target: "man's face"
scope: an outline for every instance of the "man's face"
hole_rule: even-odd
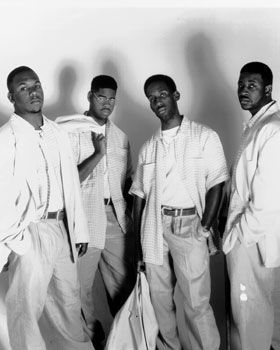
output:
[[[106,122],[108,118],[113,111],[115,104],[116,91],[112,89],[108,88],[100,88],[97,92],[90,91],[88,95],[88,99],[90,104],[90,111],[93,113],[94,117],[102,123]]]
[[[173,118],[177,111],[177,102],[176,102],[179,97],[179,92],[177,100],[175,97],[176,93],[177,92],[171,93],[166,83],[162,81],[157,81],[159,82],[154,82],[149,85],[147,89],[147,97],[149,100],[151,109],[162,122],[165,122]]]
[[[11,86],[11,90],[8,95],[9,100],[14,104],[15,112],[20,115],[28,114],[37,113],[41,112],[44,100],[44,96],[41,84],[39,79],[37,75],[34,71],[29,71],[27,70],[16,75],[13,80]]]
[[[265,86],[262,78],[259,73],[249,73],[245,72],[240,75],[238,83],[238,96],[241,107],[245,110],[249,110],[252,115],[256,114],[268,101],[266,93],[272,87],[269,85]]]

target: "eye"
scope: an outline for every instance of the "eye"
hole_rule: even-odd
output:
[[[102,96],[98,96],[98,100],[103,103],[104,102],[106,101],[106,97]]]
[[[253,89],[256,87],[254,84],[249,84],[248,88],[252,90]]]
[[[20,86],[19,90],[22,91],[26,91],[27,89],[27,87],[25,86]]]
[[[163,98],[167,98],[168,96],[168,92],[164,91],[162,93],[161,91],[160,97]]]
[[[156,99],[155,96],[151,96],[150,95],[149,100],[152,105],[154,103]]]
[[[109,99],[109,101],[111,104],[115,103],[115,97],[114,99],[113,97]]]
[[[36,83],[35,85],[36,89],[41,89],[41,83]]]

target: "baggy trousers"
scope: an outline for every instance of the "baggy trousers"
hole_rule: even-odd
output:
[[[95,301],[93,295],[94,281],[97,268],[99,268],[100,274],[104,283],[110,311],[113,317],[119,311],[131,292],[136,282],[136,276],[133,268],[134,244],[133,237],[131,232],[124,234],[118,222],[112,205],[106,205],[107,226],[105,246],[103,250],[89,246],[87,254],[82,257],[78,263],[78,268],[81,287],[81,293],[82,307],[88,330],[88,334],[93,338],[94,330],[94,325],[96,320],[94,310],[94,305]]]
[[[164,244],[164,260],[163,265],[157,265],[146,263],[146,274],[150,289],[152,303],[154,308],[159,326],[159,336],[157,340],[157,346],[158,350],[168,350],[166,349],[178,350],[182,349],[179,338],[176,317],[175,303],[173,299],[175,286],[177,284],[183,297],[183,301],[184,315],[187,326],[185,331],[191,345],[191,350],[219,350],[220,338],[211,306],[209,302],[211,289],[210,284],[209,255],[206,240],[201,234],[202,230],[199,217],[195,214],[188,216],[174,217],[162,215]]]
[[[227,266],[230,280],[231,290],[231,305],[233,321],[231,336],[232,350],[269,350],[271,345],[272,339],[274,319],[274,315],[272,297],[276,269],[272,268],[267,268],[263,265],[257,244],[247,247],[238,240],[233,248],[227,255]]]
[[[9,259],[9,288],[6,296],[7,318],[10,343],[13,350],[46,350],[46,344],[41,334],[38,322],[42,314],[48,327],[48,340],[52,350],[92,350],[93,346],[83,329],[83,321],[81,315],[80,288],[77,273],[77,267],[71,258],[70,247],[66,230],[63,222],[52,219],[48,219],[35,223],[31,223],[29,227],[31,232],[32,242],[31,246],[25,255],[21,256],[12,253]]]

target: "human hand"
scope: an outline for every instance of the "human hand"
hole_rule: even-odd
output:
[[[99,134],[92,132],[91,135],[92,142],[95,150],[96,155],[97,154],[99,154],[103,156],[106,154],[106,139],[104,135],[103,134]]]
[[[82,257],[87,251],[88,245],[88,243],[77,243],[76,246],[76,248],[78,252],[78,257]]]

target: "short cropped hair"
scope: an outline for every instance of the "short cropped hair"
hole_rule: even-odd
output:
[[[273,79],[273,75],[271,69],[265,64],[264,63],[255,61],[256,62],[250,62],[244,65],[241,70],[240,73],[253,73],[260,74],[264,82],[265,86],[270,85],[272,85]]]
[[[93,78],[91,84],[91,91],[95,92],[99,90],[100,89],[108,88],[113,90],[116,91],[117,91],[117,84],[116,80],[112,77],[107,75],[100,75]]]
[[[10,72],[7,78],[7,87],[9,92],[11,92],[11,89],[13,81],[16,75],[17,75],[23,72],[29,71],[34,72],[30,67],[24,66],[19,66]]]
[[[146,97],[147,95],[147,90],[149,85],[155,82],[159,82],[160,81],[165,83],[169,89],[171,93],[174,93],[177,89],[176,85],[173,79],[170,77],[166,75],[161,74],[157,74],[157,75],[150,76],[146,81],[144,85],[144,90]]]

